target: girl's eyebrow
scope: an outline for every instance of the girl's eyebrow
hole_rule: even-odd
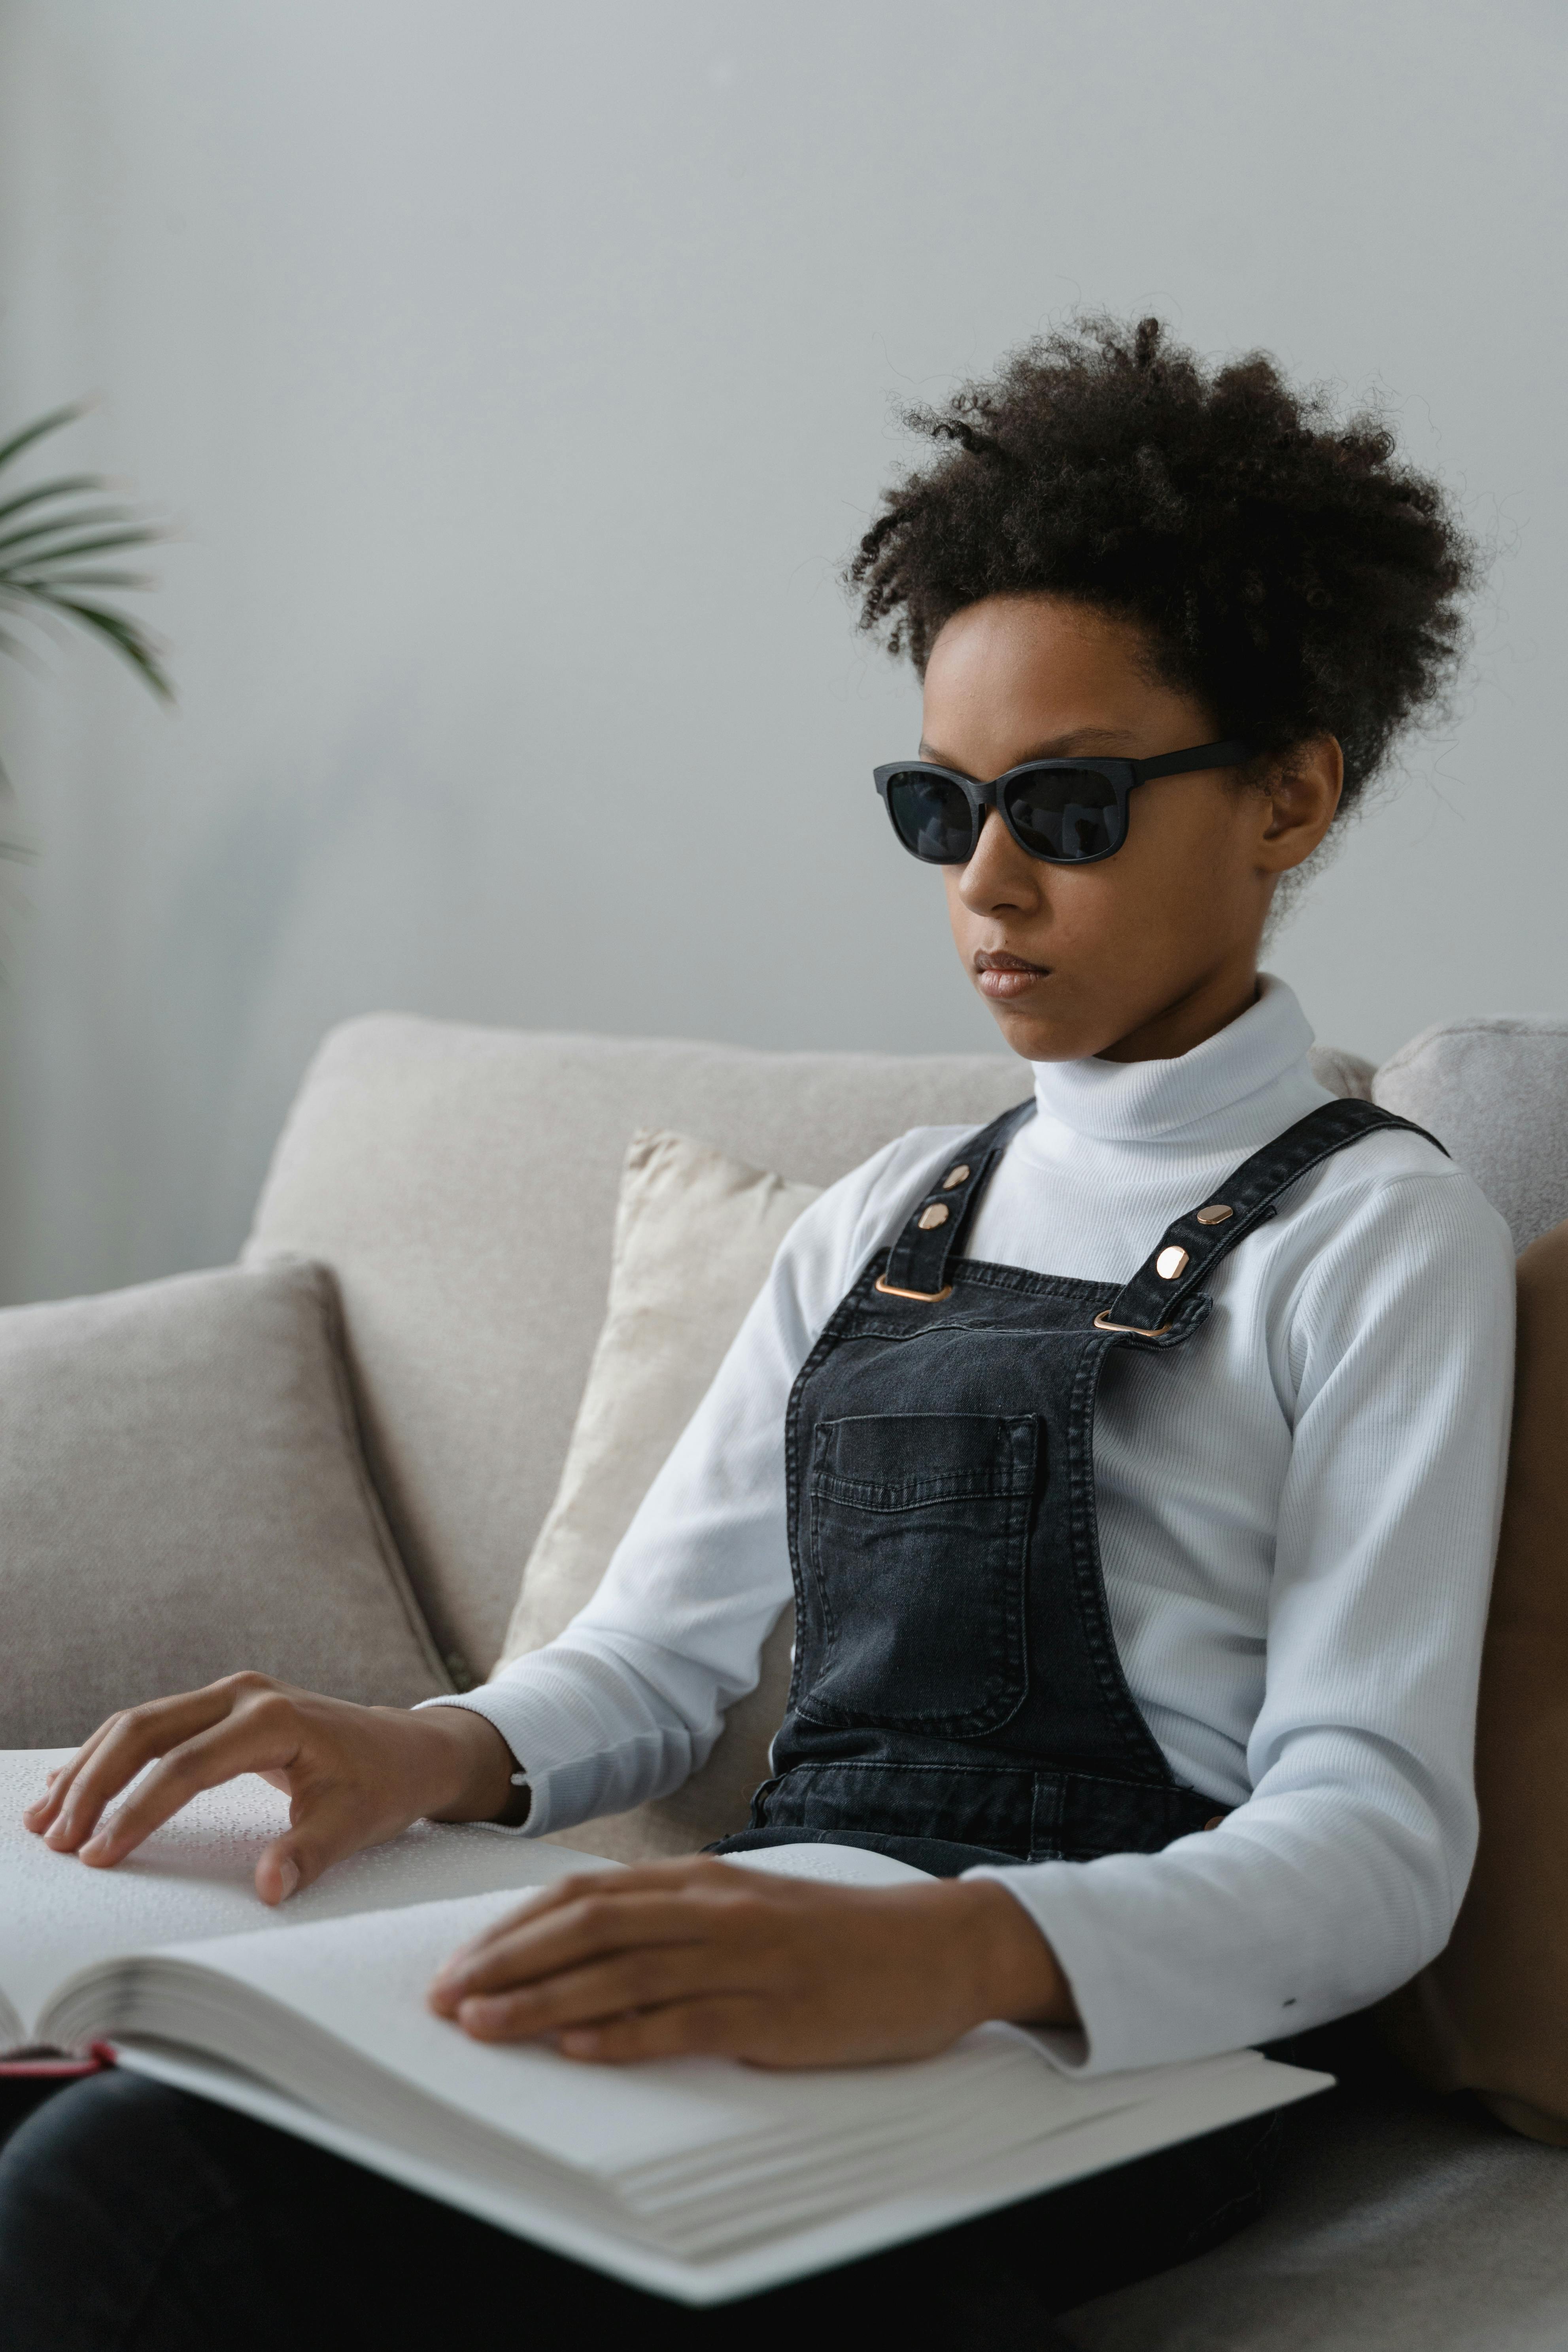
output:
[[[1109,753],[1126,744],[1131,730],[1080,728],[1045,740],[1024,753],[1010,765],[1018,766],[1033,760],[1059,757],[1088,756],[1098,751]],[[956,760],[951,759],[922,739],[917,756],[930,763],[952,768],[957,772],[967,773]]]

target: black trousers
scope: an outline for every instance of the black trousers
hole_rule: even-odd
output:
[[[1051,2315],[1208,2249],[1257,2213],[1279,2128],[1273,2117],[1237,2125],[921,2241],[733,2305],[698,2312],[619,2284],[225,2109],[121,2070],[79,2082],[47,2101],[15,2131],[0,2157],[0,2346],[15,2352],[312,2352],[524,2343],[533,2352],[623,2331],[627,2350],[743,2344],[745,2352],[824,2352],[879,2340],[957,2352],[1061,2346]]]

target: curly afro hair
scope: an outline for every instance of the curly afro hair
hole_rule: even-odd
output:
[[[860,598],[860,625],[923,673],[936,635],[953,613],[989,595],[1047,593],[1076,598],[1138,624],[1160,674],[1209,706],[1219,735],[1243,737],[1268,755],[1327,732],[1342,742],[1348,799],[1380,768],[1400,730],[1443,700],[1463,649],[1461,598],[1476,579],[1477,554],[1439,484],[1397,461],[1394,436],[1375,415],[1337,421],[1321,394],[1294,391],[1266,353],[1210,367],[1149,318],[1132,326],[1098,316],[1025,345],[990,380],[963,385],[943,406],[909,411],[905,423],[937,445],[937,454],[892,487],[845,575]]]

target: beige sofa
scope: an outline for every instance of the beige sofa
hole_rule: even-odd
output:
[[[305,1079],[278,1146],[244,1263],[258,1269],[289,1255],[331,1269],[370,1482],[368,1525],[416,1625],[391,1685],[345,1609],[310,1639],[321,1686],[399,1698],[484,1674],[499,1651],[522,1566],[553,1493],[602,1314],[617,1180],[627,1139],[640,1126],[669,1127],[794,1179],[827,1182],[910,1125],[985,1120],[1026,1092],[1026,1073],[1010,1058],[761,1054],[693,1044],[531,1035],[378,1015],[330,1035]],[[1568,2154],[1512,2139],[1472,2108],[1372,2079],[1300,2113],[1273,2212],[1231,2245],[1165,2280],[1082,2309],[1069,2329],[1087,2352],[1224,2352],[1309,2346],[1489,2352],[1568,2344]],[[1337,1092],[1367,1094],[1438,1133],[1510,1221],[1519,1248],[1568,1214],[1568,1021],[1486,1021],[1439,1024],[1375,1071],[1349,1053],[1320,1055],[1320,1074]],[[91,1659],[94,1630],[80,1591],[81,1557],[51,1560],[38,1527],[68,1525],[91,1468],[72,1462],[32,1501],[26,1545],[0,1524],[0,1607],[7,1612],[0,1746],[75,1739],[91,1692],[61,1661]],[[217,1543],[201,1577],[141,1615],[136,1640],[147,1672],[178,1654],[181,1678],[270,1659],[234,1656],[235,1628],[258,1596],[238,1591],[239,1554]],[[0,1314],[0,1417],[9,1362],[26,1369],[49,1340],[48,1427],[86,1391],[109,1304]],[[140,1381],[135,1458],[180,1404],[179,1368],[165,1350],[158,1378]],[[261,1395],[246,1406],[247,1428],[279,1400]],[[119,1553],[96,1572],[107,1591]]]

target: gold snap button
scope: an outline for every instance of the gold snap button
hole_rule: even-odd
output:
[[[1203,1826],[1205,1832],[1213,1832],[1222,1825],[1226,1816],[1222,1814],[1216,1814],[1206,1821]]]
[[[942,1203],[933,1203],[923,1211],[918,1220],[919,1228],[923,1231],[930,1231],[939,1227],[948,1221],[950,1211],[947,1205]]]
[[[1155,1261],[1156,1271],[1165,1281],[1174,1281],[1184,1273],[1189,1262],[1189,1255],[1186,1250],[1177,1245],[1170,1245],[1161,1251]]]
[[[972,1172],[966,1164],[960,1163],[948,1171],[942,1181],[943,1189],[950,1190],[967,1180]]]
[[[1216,1225],[1227,1220],[1235,1213],[1230,1206],[1220,1203],[1212,1203],[1196,1212],[1196,1221],[1201,1224],[1207,1226]]]

